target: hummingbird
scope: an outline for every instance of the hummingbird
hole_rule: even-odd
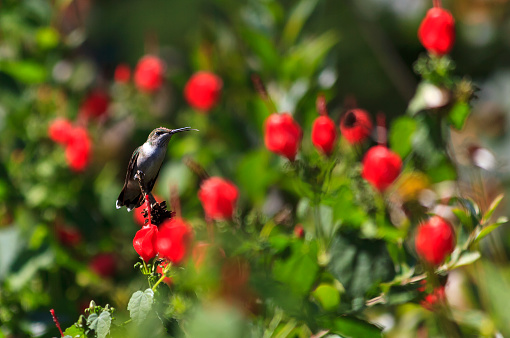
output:
[[[176,129],[171,129],[160,127],[153,130],[148,137],[147,141],[141,146],[135,149],[129,162],[124,184],[123,188],[116,202],[116,208],[119,209],[123,206],[127,207],[128,212],[142,205],[144,201],[144,197],[142,193],[138,182],[135,177],[139,171],[143,172],[145,185],[148,193],[152,191],[153,187],[158,176],[167,150],[167,146],[172,136],[177,133],[187,131],[199,131],[188,127]]]

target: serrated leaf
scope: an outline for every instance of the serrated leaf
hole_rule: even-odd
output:
[[[134,323],[139,324],[144,321],[148,314],[151,309],[154,298],[154,292],[149,288],[144,291],[138,291],[133,294],[130,299],[128,305],[128,309],[130,312],[130,316]]]
[[[477,243],[488,235],[493,231],[503,224],[507,223],[508,219],[506,217],[502,217],[498,219],[496,223],[486,226],[479,232],[474,241],[474,243]]]
[[[500,194],[495,198],[489,207],[489,208],[483,216],[482,221],[482,223],[484,223],[488,221],[504,197],[504,194]]]
[[[98,338],[105,338],[108,333],[109,333],[111,324],[111,315],[109,311],[103,310],[99,316],[94,313],[90,315],[87,319],[87,324],[89,328],[95,331]]]
[[[77,325],[75,324],[65,330],[64,333],[66,336],[64,337],[66,337],[76,338],[85,337],[85,333],[83,328],[75,326]]]

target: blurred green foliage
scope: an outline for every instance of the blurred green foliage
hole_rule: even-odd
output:
[[[417,27],[430,3],[401,1],[254,1],[86,1],[4,0],[0,6],[0,337],[57,336],[48,309],[55,308],[66,334],[137,336],[153,332],[152,336],[233,337],[319,337],[328,333],[349,337],[379,337],[383,328],[386,335],[446,334],[510,335],[505,307],[508,288],[508,236],[489,236],[505,222],[490,191],[476,192],[486,188],[482,170],[461,160],[450,133],[469,124],[475,87],[465,73],[482,83],[508,64],[507,17],[491,12],[509,8],[506,3],[478,7],[485,21],[474,23],[468,14],[477,12],[462,1],[445,1],[458,21],[458,41],[450,57],[438,58],[426,56],[416,37]],[[151,130],[161,125],[172,127],[193,126],[201,131],[172,138],[154,193],[169,201],[173,189],[179,193],[181,214],[194,226],[197,240],[210,240],[202,210],[196,194],[201,180],[182,159],[192,159],[212,175],[230,178],[241,192],[234,221],[215,223],[216,239],[201,270],[190,261],[172,271],[173,286],[150,289],[156,275],[149,265],[144,273],[132,266],[138,261],[131,242],[138,227],[129,213],[113,208],[133,149],[143,143]],[[315,100],[320,92],[326,96],[331,117],[338,123],[342,112],[357,105],[367,109],[374,118],[379,111],[387,116],[389,146],[404,159],[404,173],[386,195],[377,194],[360,176],[360,159],[370,144],[351,148],[343,139],[329,160],[313,150],[309,135],[316,115]],[[413,254],[413,228],[438,205],[453,209],[458,244],[449,261],[434,273],[424,268]],[[304,137],[298,160],[292,164],[266,150],[263,145],[263,121],[273,110],[290,112],[303,128]],[[93,140],[93,161],[83,173],[69,170],[63,149],[48,138],[48,125],[59,116],[87,127]],[[113,80],[116,65],[126,62],[133,68],[144,54],[157,54],[166,64],[165,85],[153,96],[138,92],[133,84],[120,84]],[[224,85],[221,101],[209,114],[201,114],[188,107],[181,93],[188,78],[196,70],[211,70],[222,78]],[[439,286],[440,279],[456,268],[457,303],[443,311],[430,312],[417,305],[423,297],[418,285],[427,275],[428,285]],[[106,118],[85,121],[80,114],[81,105],[91,89],[103,89],[111,98]],[[109,276],[99,275],[91,263],[98,254],[111,254],[116,265]],[[426,94],[431,85],[446,91],[447,104],[432,108]],[[256,73],[266,85],[272,103],[263,102],[250,80]],[[62,236],[62,228],[77,230],[81,238],[71,245]],[[433,193],[431,205],[419,204],[417,196],[422,192]],[[296,223],[305,227],[305,237],[301,239],[292,233]],[[224,271],[229,260],[249,270]],[[488,33],[486,40],[475,32],[481,24]],[[453,191],[443,195],[442,188],[450,183]],[[91,299],[104,307],[88,306]]]

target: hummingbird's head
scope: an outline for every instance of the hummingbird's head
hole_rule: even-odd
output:
[[[172,136],[174,134],[185,131],[199,131],[196,129],[191,129],[191,127],[187,127],[175,129],[170,129],[162,127],[161,127],[154,129],[150,134],[147,140],[149,142],[153,145],[157,146],[161,146],[166,145]]]

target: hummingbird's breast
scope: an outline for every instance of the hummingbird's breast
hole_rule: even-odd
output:
[[[166,147],[160,147],[154,146],[146,142],[140,149],[140,153],[137,160],[135,174],[137,170],[143,171],[147,180],[154,178],[158,173],[164,159],[166,151]]]

